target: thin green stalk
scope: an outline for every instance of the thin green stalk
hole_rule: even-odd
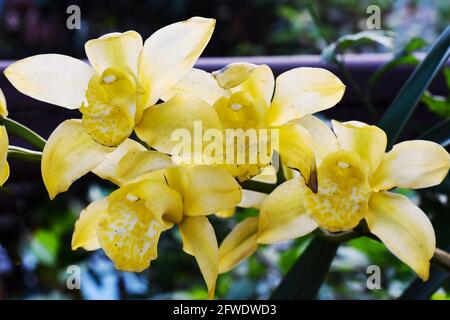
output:
[[[30,150],[25,148],[14,146],[9,146],[8,151],[8,158],[13,159],[17,159],[31,161],[37,161],[37,162],[41,161],[42,156],[42,152]]]
[[[43,149],[46,143],[46,140],[38,134],[24,125],[14,120],[7,118],[0,118],[0,122],[4,125],[8,132],[9,133],[21,138],[28,142],[40,150],[44,150]]]

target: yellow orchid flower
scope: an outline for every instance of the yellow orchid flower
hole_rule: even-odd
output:
[[[342,123],[333,120],[334,135],[330,130],[316,131],[313,137],[317,151],[317,182],[307,185],[302,177],[297,177],[287,181],[275,189],[266,199],[261,206],[257,236],[258,243],[273,243],[306,235],[318,227],[331,232],[345,231],[356,227],[364,218],[371,232],[379,238],[388,248],[395,255],[414,270],[420,278],[426,281],[429,276],[429,262],[435,251],[435,234],[431,223],[424,212],[405,196],[387,191],[395,187],[418,189],[437,185],[444,179],[450,169],[450,155],[445,149],[436,143],[420,140],[402,142],[395,145],[392,150],[385,154],[387,135],[377,127],[354,121]]]
[[[304,177],[308,180],[313,161],[312,143],[309,131],[326,125],[310,114],[333,107],[343,96],[346,87],[337,77],[325,69],[313,68],[295,68],[282,74],[275,80],[271,69],[266,65],[255,65],[247,63],[233,63],[211,74],[194,68],[170,90],[162,97],[167,101],[156,108],[152,108],[144,111],[143,119],[136,127],[136,132],[140,139],[161,152],[173,154],[177,143],[171,135],[178,129],[185,128],[194,138],[196,131],[195,123],[200,122],[204,131],[212,128],[222,131],[233,129],[276,130],[279,141],[278,146],[271,137],[267,139],[269,145],[267,161],[259,161],[255,163],[228,163],[223,166],[242,182],[259,174],[270,162],[273,149],[280,153],[282,161],[288,166],[301,171]],[[247,143],[244,147],[248,149],[253,146]],[[222,155],[228,155],[226,150]]]
[[[206,216],[239,203],[241,199],[241,187],[225,170],[207,166],[173,167],[168,156],[157,152],[131,146],[127,150],[113,151],[94,172],[122,186],[105,198],[95,201],[82,211],[76,224],[72,240],[72,250],[82,247],[87,250],[95,250],[101,248],[114,263],[117,269],[125,271],[140,272],[149,267],[152,260],[156,259],[158,239],[161,233],[177,225],[182,237],[184,251],[195,257],[206,282],[210,299],[214,294],[219,262],[217,240],[213,229]]]
[[[111,33],[85,43],[85,51],[91,66],[82,61],[65,55],[53,54],[36,55],[13,63],[5,71],[6,77],[19,91],[36,99],[70,109],[79,109],[82,114],[84,127],[95,141],[105,146],[117,146],[131,134],[136,123],[140,121],[143,110],[155,104],[161,96],[191,69],[210,39],[215,25],[215,19],[195,17],[188,20],[169,25],[157,31],[144,42],[136,31],[129,31],[122,33]]]
[[[82,114],[82,123],[72,119],[57,128],[50,137],[44,151],[42,165],[42,174],[51,199],[60,192],[66,191],[72,182],[93,169],[116,147],[123,143],[129,137],[137,123],[141,120],[143,111],[153,105],[191,69],[210,39],[215,25],[215,20],[197,17],[169,25],[155,32],[144,43],[140,35],[134,31],[107,34],[99,38],[88,41],[85,46],[86,54],[91,65],[71,57],[58,54],[46,54],[33,56],[16,62],[7,67],[4,72],[9,81],[21,92],[39,100],[69,109],[79,109]]]

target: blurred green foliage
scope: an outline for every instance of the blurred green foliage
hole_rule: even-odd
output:
[[[426,91],[422,98],[422,102],[433,112],[445,119],[448,120],[450,119],[450,93],[446,97],[432,94]],[[443,72],[446,79],[447,86],[450,92],[450,68],[445,68]]]

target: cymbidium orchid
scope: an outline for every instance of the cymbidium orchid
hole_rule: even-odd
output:
[[[276,131],[276,142],[267,136],[268,161],[252,163],[241,163],[221,161],[220,164],[241,181],[247,180],[261,173],[262,169],[270,164],[273,149],[279,152],[282,160],[287,166],[298,169],[308,180],[313,153],[309,131],[325,125],[319,120],[310,114],[333,107],[343,96],[346,87],[337,77],[327,70],[318,68],[295,68],[282,74],[275,80],[271,69],[266,65],[257,65],[245,63],[233,63],[211,74],[194,68],[169,91],[164,98],[166,102],[155,108],[144,111],[143,119],[136,127],[136,134],[149,145],[162,152],[180,156],[174,151],[177,143],[171,135],[176,129],[184,128],[195,137],[195,123],[200,122],[204,130],[213,128],[222,132],[229,129],[244,130],[250,129]],[[224,143],[224,150],[215,159],[226,156],[229,151]],[[249,144],[244,147],[248,149],[256,146]],[[246,156],[251,152],[246,149]],[[207,153],[206,158],[211,157]]]
[[[82,122],[65,122],[53,133],[45,147],[42,164],[44,182],[52,199],[59,192],[66,191],[72,182],[99,165],[106,155],[126,140],[131,134],[136,124],[140,122],[143,112],[154,104],[191,69],[210,39],[215,25],[215,19],[195,17],[188,20],[169,25],[155,32],[144,43],[140,35],[134,31],[107,34],[97,39],[90,40],[84,46],[90,65],[80,60],[60,54],[45,54],[33,56],[13,63],[5,71],[6,77],[19,91],[36,99],[69,109],[79,109],[82,114]]]
[[[104,173],[109,172],[109,179],[122,186],[105,198],[93,202],[82,212],[76,224],[71,246],[74,250],[81,247],[87,250],[95,250],[101,248],[114,263],[117,269],[127,271],[140,272],[149,267],[151,261],[157,258],[157,247],[160,234],[177,224],[181,234],[184,252],[195,256],[208,288],[209,298],[213,298],[219,263],[217,240],[213,229],[206,216],[239,203],[241,199],[241,188],[233,178],[224,170],[207,166],[173,167],[168,156],[154,151],[148,151],[138,144],[127,140],[129,145],[128,151],[117,150],[111,154],[100,170]]]
[[[316,178],[308,183],[300,176],[287,181],[276,188],[264,201],[261,207],[257,237],[258,243],[273,243],[306,235],[319,227],[329,232],[336,232],[354,229],[364,218],[371,233],[378,237],[395,255],[414,270],[424,281],[428,279],[430,260],[435,250],[435,234],[431,223],[424,212],[407,197],[389,190],[395,187],[417,189],[437,185],[444,179],[450,169],[450,156],[446,150],[436,143],[420,140],[402,142],[395,145],[389,152],[385,153],[387,139],[385,133],[377,127],[354,121],[342,123],[333,120],[334,135],[330,130],[317,131],[312,135],[316,145]],[[247,221],[246,229],[247,234],[254,233],[255,221]]]

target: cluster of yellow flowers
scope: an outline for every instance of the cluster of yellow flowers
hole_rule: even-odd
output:
[[[89,172],[116,183],[118,189],[105,198],[95,201],[81,212],[73,233],[72,248],[102,249],[119,270],[141,272],[157,257],[158,240],[161,233],[177,225],[182,237],[184,251],[196,258],[208,288],[209,296],[213,297],[218,274],[228,271],[252,254],[259,244],[269,244],[306,235],[317,228],[338,232],[352,229],[365,219],[372,233],[424,280],[428,278],[430,260],[435,250],[435,234],[426,214],[407,198],[389,190],[395,187],[422,188],[440,184],[450,168],[450,155],[440,145],[426,141],[407,141],[397,144],[386,154],[387,137],[380,128],[355,121],[341,123],[333,120],[333,130],[312,114],[332,107],[340,101],[345,91],[345,85],[329,71],[317,68],[294,68],[275,78],[269,66],[235,62],[211,74],[193,67],[213,34],[215,20],[195,17],[186,21],[175,23],[158,30],[144,42],[137,32],[112,33],[87,42],[85,48],[90,65],[74,58],[57,54],[36,55],[13,63],[5,71],[6,77],[19,91],[36,99],[69,109],[79,109],[83,118],[64,121],[56,128],[47,141],[42,156],[42,177],[51,199],[67,190],[74,181]],[[242,189],[240,182],[252,179],[276,182],[276,172],[270,162],[211,164],[180,164],[175,161],[173,131],[182,128],[193,134],[195,121],[200,121],[203,127],[222,131],[229,128],[277,129],[279,141],[268,149],[270,157],[276,151],[289,178],[269,195]],[[260,209],[260,216],[245,219],[218,245],[214,230],[206,216],[213,214],[229,218],[236,207],[254,207]],[[0,159],[2,183],[8,177],[6,155]],[[2,128],[0,155],[8,145],[6,131]]]

